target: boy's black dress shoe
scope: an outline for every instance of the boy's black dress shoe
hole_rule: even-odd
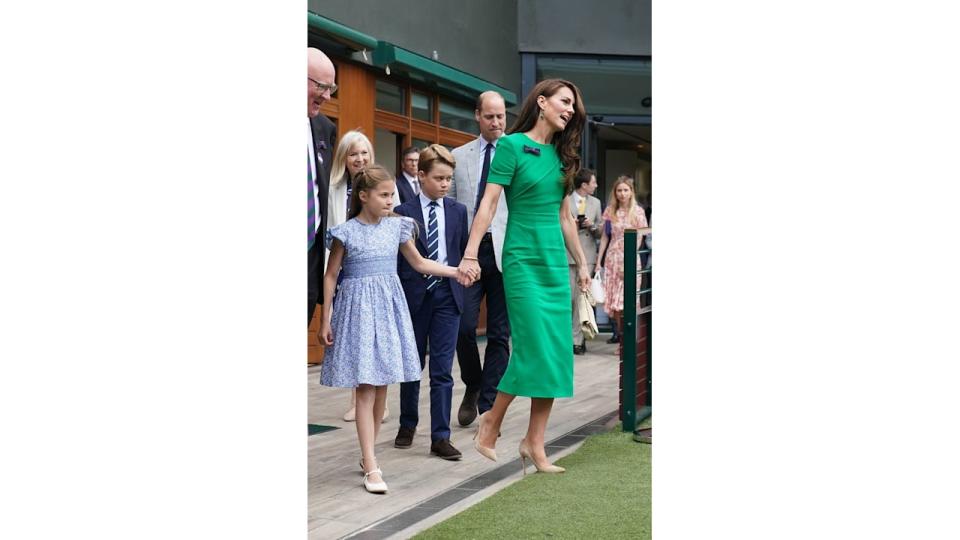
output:
[[[454,447],[452,445],[449,439],[442,439],[431,443],[431,454],[436,455],[441,458],[447,460],[460,460],[462,456],[461,452]]]
[[[401,426],[396,437],[394,445],[397,448],[410,448],[412,445],[415,432],[415,428],[410,428]]]

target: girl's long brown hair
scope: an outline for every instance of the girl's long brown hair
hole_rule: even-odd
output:
[[[563,164],[562,168],[564,175],[564,194],[569,195],[574,189],[574,180],[581,167],[580,150],[581,137],[585,123],[585,109],[580,91],[572,82],[561,79],[547,79],[537,84],[526,97],[523,103],[517,119],[507,132],[508,134],[531,131],[538,120],[540,109],[536,99],[541,95],[547,98],[552,96],[563,87],[569,88],[574,96],[574,115],[567,124],[564,130],[556,132],[550,142],[555,148]]]
[[[375,189],[381,182],[395,182],[395,178],[382,166],[375,164],[370,164],[353,179],[351,198],[351,205],[348,220],[356,217],[362,211],[362,203],[359,196],[361,191],[369,191]],[[419,234],[419,227],[414,219],[414,224],[413,237],[416,238]],[[392,211],[386,215],[393,217],[402,217],[398,214]]]
[[[369,191],[375,189],[381,182],[390,181],[395,181],[395,178],[382,166],[375,164],[370,164],[353,178],[352,183],[351,204],[348,219],[356,217],[362,211],[362,203],[359,196],[361,191]],[[390,215],[397,216],[392,211]]]

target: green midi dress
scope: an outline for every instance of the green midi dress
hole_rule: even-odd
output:
[[[497,389],[512,395],[549,398],[573,397],[573,363],[571,321],[571,293],[565,245],[560,224],[560,210],[564,197],[562,165],[554,146],[537,143],[522,133],[515,133],[499,139],[488,177],[488,183],[503,185],[509,212],[502,255],[502,271],[513,349],[507,368]]]

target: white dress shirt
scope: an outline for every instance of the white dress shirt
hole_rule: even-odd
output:
[[[495,156],[498,139],[492,142],[489,142],[481,136],[478,137],[479,145],[479,159],[477,183],[477,188],[479,191],[480,182],[482,177],[483,171],[484,154],[488,144],[492,146],[490,154],[490,161],[491,165]],[[487,231],[488,233],[492,232],[492,224]],[[483,195],[481,194],[478,196],[482,199]]]
[[[315,228],[319,229],[321,222],[321,209],[319,200],[319,196],[317,184],[317,177],[316,162],[310,158],[309,163],[311,177],[314,187],[313,193],[314,197],[315,221]],[[323,156],[316,152],[314,145],[312,127],[308,116],[307,128],[308,126],[308,148],[309,156],[316,156],[323,165]]]
[[[575,190],[572,192],[573,198],[573,205],[574,203],[573,210],[574,214],[579,214],[579,207],[581,200],[585,200],[587,198],[582,196]]]
[[[439,247],[437,257],[437,262],[443,265],[447,265],[447,254],[445,228],[445,219],[444,202],[442,198],[436,200],[438,205],[435,211],[437,219],[438,239]],[[427,243],[427,237],[429,230],[429,216],[431,200],[422,191],[418,197],[421,203],[424,221],[424,229],[422,232],[425,246]],[[431,251],[428,245],[427,254]]]
[[[402,174],[409,184],[415,194],[419,195],[420,191],[419,184],[419,180],[417,177],[413,177],[408,174],[403,170]]]

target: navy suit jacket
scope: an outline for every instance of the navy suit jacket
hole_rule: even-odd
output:
[[[417,197],[405,176],[404,176],[402,172],[396,177],[396,184],[399,195],[400,204],[403,204],[412,199]]]
[[[322,280],[325,269],[325,262],[324,238],[327,225],[327,204],[329,184],[329,170],[332,163],[333,148],[336,135],[336,128],[332,122],[321,113],[315,117],[310,118],[310,122],[315,152],[314,160],[317,173],[316,186],[320,208],[321,219],[313,248],[308,251],[308,313],[315,303],[324,304]]]
[[[445,221],[445,236],[447,255],[447,265],[458,266],[465,250],[469,234],[467,227],[467,210],[464,205],[449,197],[444,197],[443,202]],[[415,271],[401,254],[398,261],[398,272],[411,314],[416,314],[424,299],[428,277]],[[397,214],[410,217],[417,221],[420,229],[415,244],[422,257],[427,258],[425,217],[420,203],[420,199],[417,195],[394,209]],[[463,312],[463,287],[454,279],[448,279],[459,313]]]

